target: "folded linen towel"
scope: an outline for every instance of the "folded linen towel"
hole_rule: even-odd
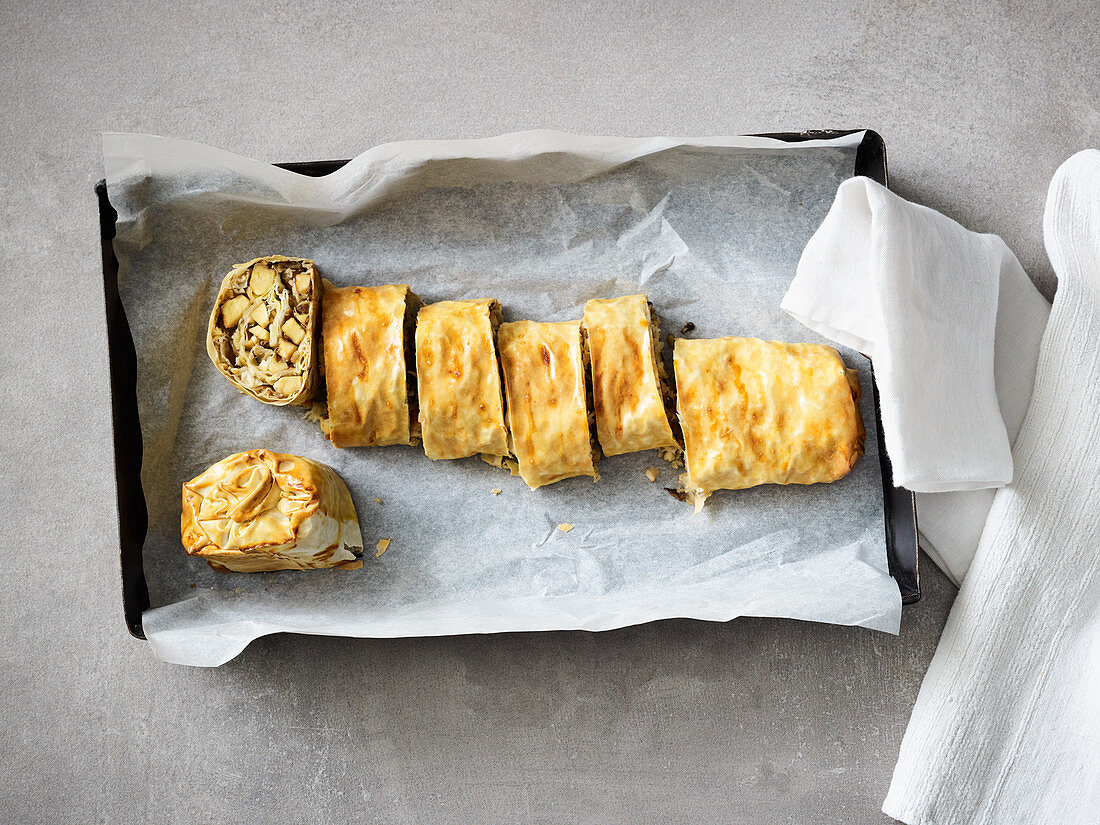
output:
[[[965,574],[993,499],[993,489],[1012,480],[1011,443],[1019,429],[1031,392],[1040,340],[1050,308],[1000,237],[972,233],[942,214],[907,201],[866,177],[844,181],[826,218],[805,249],[782,307],[811,329],[874,358],[886,447],[894,466],[894,484],[917,491],[922,546],[957,584]]]
[[[906,731],[883,812],[912,825],[1051,823],[1082,825],[1096,823],[1100,806],[1100,531],[1100,279],[1100,150],[1073,155],[1057,172],[1050,186],[1044,221],[1046,247],[1058,279],[1058,290],[1041,347],[1033,396],[1014,449],[1017,480],[997,492],[979,547],[954,605]]]

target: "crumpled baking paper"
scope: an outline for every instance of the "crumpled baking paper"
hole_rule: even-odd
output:
[[[868,451],[849,476],[837,483],[718,492],[699,515],[667,493],[679,472],[650,452],[603,459],[599,484],[579,477],[532,492],[518,479],[477,459],[431,462],[418,447],[334,449],[300,408],[269,407],[236,392],[205,357],[205,324],[221,278],[234,264],[273,253],[314,258],[324,276],[340,285],[408,283],[426,300],[500,298],[506,320],[580,318],[586,299],[646,292],[669,333],[693,323],[692,338],[737,335],[792,341],[822,341],[778,308],[805,243],[822,220],[840,181],[852,176],[859,135],[794,144],[763,138],[597,138],[534,130],[482,140],[402,142],[374,147],[329,176],[313,179],[189,141],[112,133],[103,137],[109,196],[118,211],[119,286],[138,354],[137,394],[144,446],[142,482],[150,514],[144,561],[153,606],[142,619],[153,653],[166,661],[212,667],[233,658],[253,639],[273,632],[388,637],[560,629],[604,630],[675,616],[721,621],[744,615],[786,617],[898,631],[902,602],[887,569],[881,482],[868,362],[852,351],[842,353],[860,372]],[[184,554],[179,535],[181,484],[223,457],[255,446],[302,455],[334,466],[352,490],[366,545],[364,568],[356,571],[226,574]],[[375,558],[379,539],[391,539],[387,551]],[[661,468],[655,484],[645,476],[647,467]]]

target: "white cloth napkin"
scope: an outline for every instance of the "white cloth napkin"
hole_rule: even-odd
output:
[[[994,371],[998,403],[1010,443],[1015,444],[1032,393],[1040,345],[1050,311],[1050,305],[1018,266],[1001,267],[995,332]],[[917,493],[918,524],[922,548],[956,585],[960,584],[968,570],[995,496],[995,489],[941,493]]]
[[[782,307],[808,327],[874,358],[886,448],[893,462],[894,484],[919,492],[918,509],[923,548],[957,584],[965,574],[993,499],[993,489],[1012,481],[1011,443],[1019,429],[1030,396],[1039,344],[1050,308],[1000,237],[970,232],[942,214],[906,201],[868,178],[844,181],[826,218],[805,249]]]
[[[965,578],[917,700],[883,811],[912,825],[1059,823],[1063,825],[1095,825],[1100,819],[1100,152],[1092,150],[1074,155],[1057,172],[1050,186],[1044,221],[1045,242],[1059,285],[1040,353],[1033,396],[1014,449],[1017,478],[1013,484],[998,491],[970,571]]]

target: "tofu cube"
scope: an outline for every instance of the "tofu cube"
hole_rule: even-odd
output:
[[[227,329],[234,329],[238,324],[244,311],[247,307],[249,303],[247,297],[241,295],[233,298],[223,304],[221,309],[222,325]]]
[[[274,387],[279,393],[285,397],[290,397],[298,393],[302,385],[302,378],[297,376],[284,376],[275,382]]]
[[[258,263],[253,266],[250,278],[249,287],[249,291],[252,295],[257,297],[265,295],[272,290],[275,280],[275,272],[264,263]]]
[[[296,345],[300,345],[305,336],[305,332],[297,321],[293,318],[289,318],[282,326],[282,333]]]
[[[280,357],[289,361],[296,348],[293,343],[284,338],[279,340],[277,351]]]

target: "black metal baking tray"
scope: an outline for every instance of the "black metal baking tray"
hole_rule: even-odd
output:
[[[132,336],[118,292],[118,263],[114,251],[117,213],[109,201],[105,180],[95,185],[99,206],[108,345],[124,617],[130,634],[143,640],[142,613],[151,605],[143,564],[142,550],[147,530],[147,510],[141,483],[142,441],[137,409],[136,384],[136,356]],[[877,384],[873,388],[883,483],[886,543],[889,571],[898,584],[904,605],[920,600],[915,500],[912,493],[892,485],[892,468],[884,447]],[[854,172],[888,186],[885,143],[877,133],[867,130],[857,150]],[[275,164],[284,169],[316,178],[331,173],[346,164],[347,160]],[[795,133],[770,133],[763,136],[790,142],[836,138],[862,130],[817,130]]]

